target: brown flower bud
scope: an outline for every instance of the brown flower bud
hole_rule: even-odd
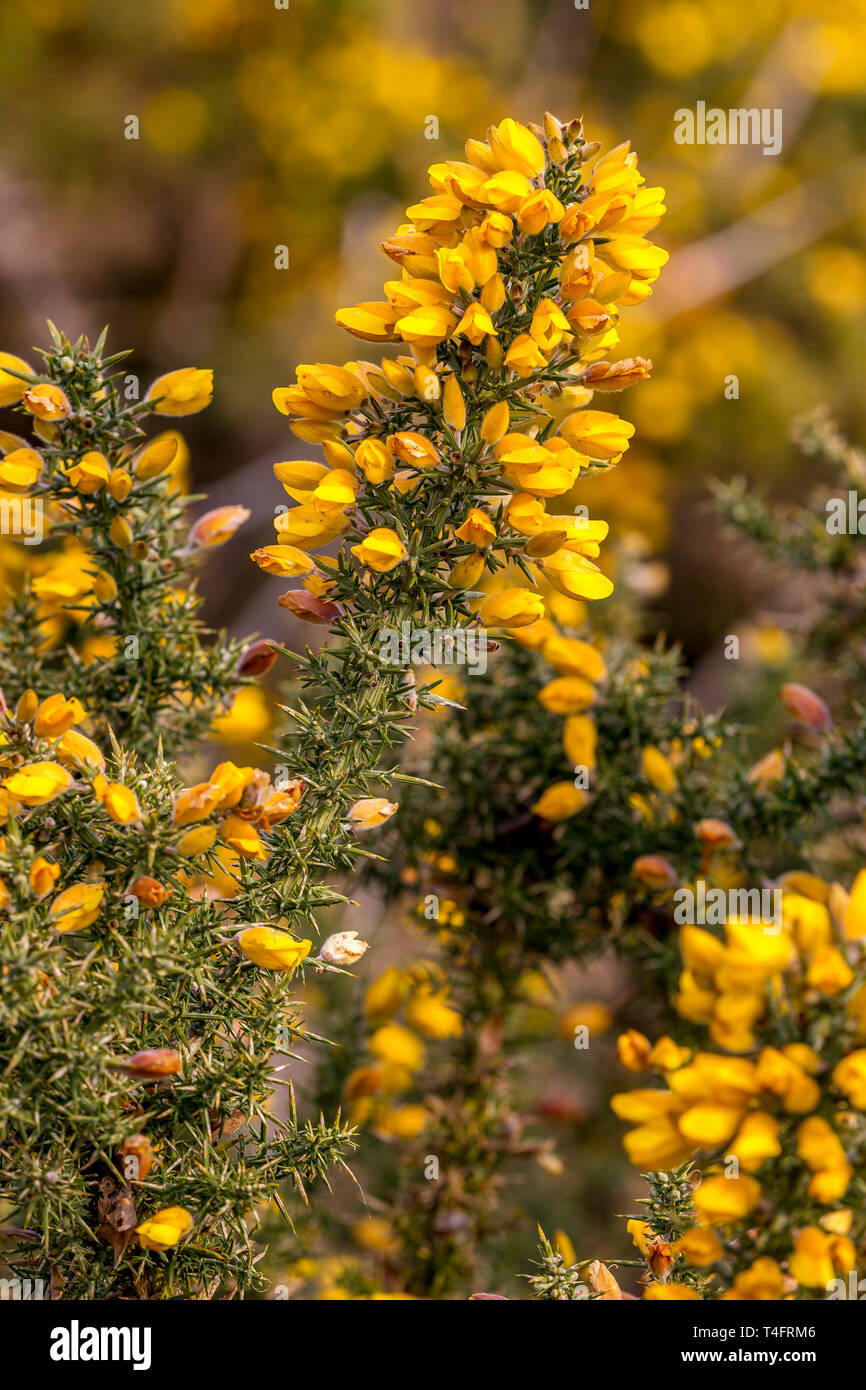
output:
[[[171,895],[171,891],[153,878],[148,876],[140,876],[134,881],[129,891],[139,902],[143,907],[150,908],[160,907]]]
[[[289,591],[278,598],[278,603],[300,619],[317,624],[329,624],[340,615],[341,611],[337,605],[320,600],[303,588]]]
[[[121,1148],[121,1167],[123,1174],[127,1181],[144,1181],[152,1168],[153,1154],[151,1143],[147,1136],[141,1133],[137,1133],[127,1138]]]
[[[511,1301],[505,1296],[480,1292],[469,1296],[468,1301]]]
[[[673,1268],[674,1261],[670,1246],[659,1237],[652,1241],[646,1256],[648,1265],[654,1276],[660,1282],[666,1282]]]
[[[581,373],[580,379],[584,385],[589,386],[598,391],[618,391],[648,377],[653,365],[651,360],[637,357],[623,359],[615,363],[598,362],[592,364]]]
[[[277,657],[277,653],[273,646],[266,640],[259,640],[248,647],[239,660],[237,668],[237,674],[243,676],[257,677],[266,673],[273,665]]]
[[[816,733],[827,732],[832,726],[832,719],[826,703],[814,692],[804,685],[793,683],[786,683],[781,690],[781,698],[787,709],[800,721]]]
[[[115,1064],[117,1069],[143,1080],[153,1080],[180,1072],[182,1064],[180,1054],[173,1048],[161,1048],[138,1052],[124,1061]]]
[[[638,857],[632,865],[632,874],[640,881],[650,887],[655,887],[659,888],[672,886],[679,880],[676,871],[669,861],[658,855],[649,854]]]
[[[707,818],[699,821],[693,827],[693,831],[697,839],[703,844],[712,848],[727,848],[739,844],[736,834],[730,825],[724,821],[714,818]]]

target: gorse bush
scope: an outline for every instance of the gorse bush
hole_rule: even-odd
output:
[[[210,1297],[241,1292],[257,1281],[249,1215],[291,1181],[301,1190],[347,1152],[346,1133],[339,1124],[298,1124],[291,1102],[273,1112],[273,1049],[288,1050],[305,1032],[292,996],[291,973],[312,947],[284,936],[290,950],[263,952],[257,927],[240,930],[231,902],[242,858],[267,855],[264,842],[297,807],[302,788],[290,782],[275,788],[266,772],[223,761],[205,782],[186,788],[168,754],[188,750],[245,681],[275,660],[271,647],[204,642],[190,570],[200,552],[228,538],[247,515],[241,507],[221,508],[188,525],[171,466],[180,445],[173,433],[145,437],[145,418],[190,414],[210,401],[211,373],[187,369],[162,377],[143,400],[125,404],[103,344],[70,343],[55,331],[40,374],[4,355],[3,398],[31,418],[35,440],[5,436],[1,482],[43,509],[47,540],[29,563],[3,617],[2,850],[0,1045],[3,1067],[0,1185],[6,1216],[3,1257],[17,1276],[40,1279],[54,1297]]]
[[[815,1296],[855,1264],[864,1229],[858,1165],[864,1141],[862,798],[866,789],[866,720],[843,698],[859,668],[840,660],[861,630],[860,570],[850,537],[829,537],[805,509],[783,518],[735,483],[715,487],[723,517],[778,561],[807,565],[822,581],[793,657],[820,686],[831,662],[839,720],[807,684],[786,680],[771,737],[695,705],[679,652],[645,639],[627,550],[585,506],[584,480],[620,464],[634,431],[605,398],[647,378],[652,364],[636,356],[613,361],[620,311],[646,299],[667,255],[646,238],[664,214],[663,189],[647,188],[628,144],[603,154],[576,122],[507,120],[429,171],[431,189],[381,247],[395,266],[381,299],[338,310],[337,323],[364,344],[391,345],[379,359],[305,364],[272,397],[295,435],[323,458],[279,461],[273,471],[294,505],[276,509],[276,539],[250,557],[269,576],[293,582],[277,603],[325,639],[296,653],[273,641],[231,642],[201,625],[194,567],[247,520],[243,506],[222,506],[188,522],[180,434],[145,430],[207,407],[212,373],[191,367],[163,375],[143,394],[118,355],[55,331],[39,365],[0,355],[0,404],[15,408],[33,436],[0,435],[4,514],[42,527],[39,547],[5,542],[10,592],[1,625],[0,892],[0,1190],[4,1262],[15,1276],[42,1279],[54,1298],[226,1298],[273,1291],[277,1277],[332,1298],[451,1297],[504,1277],[495,1252],[514,1219],[515,1177],[526,1159],[560,1173],[553,1141],[523,1103],[530,1049],[557,1025],[595,1065],[607,1010],[556,1012],[563,972],[605,953],[635,986],[621,1006],[620,1061],[661,1081],[614,1097],[632,1162],[651,1173],[632,1258],[649,1299]],[[264,768],[221,761],[205,772],[198,742],[280,655],[292,664],[293,684]],[[543,1241],[525,1292],[540,1299],[622,1298],[613,1260],[579,1262],[564,1232]],[[369,951],[349,910],[358,878],[408,918],[418,948],[360,986],[345,976]],[[363,1179],[376,1215],[363,1238],[377,1265],[346,1259],[329,1175],[385,1150]],[[861,460],[819,418],[802,428],[803,446],[849,479],[861,474]],[[290,1064],[300,1044],[315,1064],[299,1105]],[[310,999],[320,1007],[331,1050],[303,1021]],[[780,908],[762,920],[760,889]]]

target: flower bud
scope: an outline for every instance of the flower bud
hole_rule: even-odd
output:
[[[129,1181],[144,1181],[151,1169],[153,1161],[153,1153],[151,1143],[147,1136],[141,1133],[137,1133],[126,1138],[121,1146],[121,1169],[125,1178]],[[133,1159],[133,1163],[128,1162]]]
[[[781,690],[781,698],[787,709],[799,720],[815,733],[827,732],[832,726],[832,719],[826,703],[816,694],[806,686],[795,683],[786,683]]]
[[[182,1066],[182,1060],[178,1052],[170,1047],[141,1051],[122,1062],[114,1063],[115,1069],[142,1080],[157,1080],[165,1076],[180,1073]]]
[[[250,645],[242,655],[237,665],[237,674],[241,676],[256,677],[263,675],[272,667],[276,660],[277,653],[273,646],[266,640],[262,639]]]
[[[677,881],[678,877],[676,871],[669,861],[658,855],[649,854],[638,857],[632,865],[632,874],[640,881],[650,887],[659,888],[673,886]]]
[[[695,837],[703,844],[711,848],[726,848],[738,846],[739,841],[732,827],[726,822],[720,819],[712,818],[705,818],[696,823],[693,828]]]
[[[130,894],[136,898],[143,907],[150,908],[160,907],[170,896],[170,890],[165,887],[157,880],[145,875],[139,877],[134,881],[129,890]]]

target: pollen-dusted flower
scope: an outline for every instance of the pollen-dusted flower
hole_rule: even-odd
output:
[[[55,930],[62,933],[83,930],[95,922],[99,914],[106,886],[103,882],[75,884],[62,892],[52,901],[49,909]]]
[[[209,548],[225,544],[249,518],[251,514],[249,510],[239,505],[227,505],[207,512],[197,519],[189,533],[189,543],[191,547]]]
[[[33,723],[34,732],[38,738],[58,738],[67,732],[73,724],[79,723],[86,717],[84,708],[76,697],[68,698],[59,693],[54,693],[41,702],[36,711]]]
[[[294,971],[309,954],[312,948],[311,940],[296,940],[289,933],[265,926],[255,926],[241,931],[236,938],[237,943],[243,953],[255,964],[263,968],[288,972]]]
[[[361,959],[369,948],[368,943],[360,939],[356,930],[349,930],[335,933],[328,937],[320,949],[319,958],[326,963],[341,966],[354,964]]]
[[[392,817],[398,811],[398,803],[393,803],[382,797],[374,798],[361,798],[350,807],[347,813],[348,819],[356,831],[364,831],[376,828]]]
[[[362,564],[379,573],[389,572],[407,558],[407,553],[398,535],[391,528],[377,527],[370,530],[361,542],[351,547],[352,552]]]
[[[61,387],[53,383],[40,382],[27,388],[22,397],[24,407],[39,420],[49,423],[55,423],[67,419],[73,411],[68,398]]]
[[[135,1229],[141,1246],[145,1249],[157,1251],[165,1251],[171,1249],[192,1229],[193,1219],[190,1213],[182,1207],[175,1206],[162,1209],[153,1216],[138,1224]]]
[[[188,367],[172,371],[161,376],[150,386],[146,394],[146,400],[155,402],[152,408],[155,413],[168,416],[182,416],[198,413],[209,405],[213,396],[213,370]]]
[[[64,791],[68,789],[72,781],[69,773],[60,763],[44,761],[23,765],[12,774],[4,779],[2,784],[13,799],[28,807],[34,807],[45,804]]]

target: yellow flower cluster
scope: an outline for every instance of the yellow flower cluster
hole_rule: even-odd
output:
[[[617,342],[618,305],[640,303],[648,294],[668,254],[644,239],[663,214],[662,189],[647,189],[627,143],[589,166],[579,123],[564,126],[548,114],[541,130],[509,119],[466,146],[466,160],[434,164],[429,171],[432,193],[406,210],[408,219],[381,247],[401,271],[384,286],[385,298],[338,311],[337,323],[362,341],[401,344],[409,353],[373,362],[301,365],[294,385],[274,390],[274,401],[300,439],[321,445],[326,464],[303,460],[278,463],[274,472],[297,505],[276,518],[280,544],[256,551],[252,557],[266,572],[303,581],[280,602],[307,621],[329,622],[337,613],[328,600],[332,562],[309,556],[351,528],[359,539],[350,549],[362,568],[385,574],[413,558],[415,538],[405,526],[369,525],[355,510],[362,501],[375,504],[383,520],[399,498],[425,497],[424,479],[470,467],[487,493],[510,495],[504,511],[476,504],[446,525],[438,560],[452,589],[473,589],[484,573],[491,550],[509,545],[548,587],[571,599],[597,599],[610,594],[612,584],[594,562],[608,527],[584,516],[549,516],[546,501],[569,492],[582,470],[609,467],[627,450],[634,427],[610,412],[587,408],[596,392],[617,391],[645,377],[651,364],[636,357],[611,364],[601,360]],[[491,593],[479,613],[487,626],[517,628],[535,623],[545,612],[541,596],[521,587]]]
[[[706,1155],[702,1178],[693,1195],[697,1224],[670,1247],[689,1267],[719,1276],[727,1299],[781,1298],[799,1286],[825,1289],[835,1274],[855,1268],[855,1249],[849,1236],[856,1215],[844,1203],[866,1135],[866,1037],[866,991],[860,942],[866,934],[866,871],[860,871],[850,892],[805,873],[785,875],[780,921],[728,920],[722,938],[699,926],[682,926],[680,938],[683,968],[675,1001],[678,1012],[692,1023],[705,1026],[718,1051],[694,1050],[665,1035],[653,1045],[634,1030],[619,1038],[620,1059],[631,1071],[655,1070],[664,1085],[621,1093],[611,1098],[615,1114],[633,1126],[623,1140],[630,1160],[642,1169],[673,1169],[698,1153]],[[697,1297],[693,1288],[663,1280],[648,1291],[649,1298]],[[639,1247],[647,1232],[636,1230]]]

